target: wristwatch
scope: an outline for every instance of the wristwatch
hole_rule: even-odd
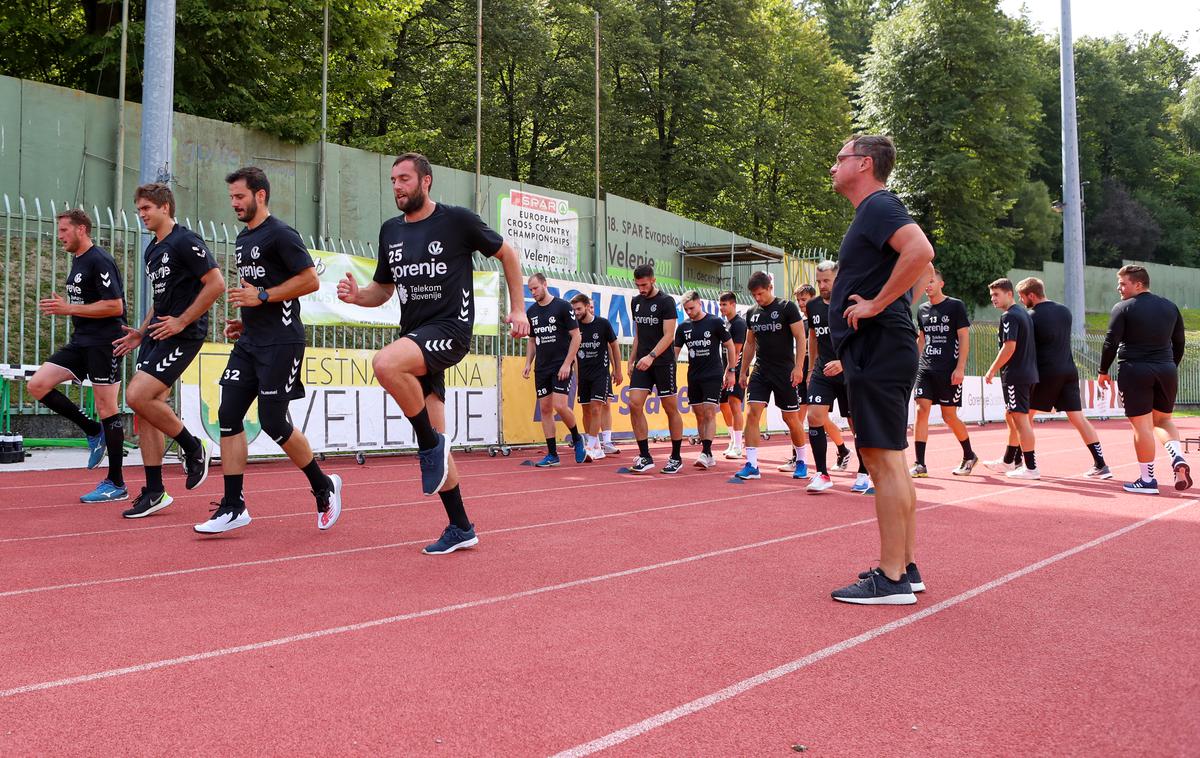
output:
[[[269,295],[266,288],[260,286],[257,288],[258,294],[258,298],[261,303],[267,303],[269,299]]]

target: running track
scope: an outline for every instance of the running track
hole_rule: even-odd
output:
[[[1078,478],[1091,458],[1064,421],[1037,425],[1041,482],[1015,482],[983,472],[965,480],[949,476],[960,450],[946,430],[934,430],[928,446],[932,477],[918,481],[918,561],[929,587],[916,606],[863,608],[833,603],[827,593],[873,563],[878,549],[871,499],[846,492],[853,474],[834,474],[837,490],[812,497],[772,466],[786,456],[778,441],[764,449],[764,480],[731,485],[733,461],[713,471],[638,478],[613,473],[633,456],[546,471],[521,466],[522,450],[511,458],[459,457],[463,486],[482,541],[477,549],[437,558],[419,554],[445,524],[438,499],[419,496],[412,457],[328,464],[346,480],[346,510],[335,529],[320,534],[302,474],[282,463],[254,465],[246,477],[252,525],[214,540],[191,532],[220,493],[219,467],[200,490],[186,494],[177,468],[167,474],[177,502],[159,515],[135,522],[118,518],[126,503],[86,506],[75,501],[97,478],[86,471],[1,475],[0,534],[0,755],[155,754],[653,755],[785,755],[801,744],[813,755],[1193,755],[1200,736],[1200,598],[1190,578],[1200,542],[1200,489],[1147,498],[1124,494],[1118,482],[1134,476],[1129,426],[1116,420],[1098,425],[1116,480],[1099,483]],[[1001,426],[971,429],[980,457],[996,457],[1004,445]]]

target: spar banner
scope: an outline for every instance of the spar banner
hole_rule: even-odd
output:
[[[371,364],[376,351],[309,348],[305,351],[301,377],[307,391],[304,397],[290,402],[289,419],[295,428],[302,430],[316,452],[416,449],[413,429],[396,403],[377,383]],[[446,398],[445,407],[446,433],[455,447],[495,444],[498,440],[498,399],[496,358],[468,355],[462,362],[445,371]],[[220,380],[232,348],[230,344],[207,343],[182,376],[180,392],[182,419],[190,432],[219,444],[218,411],[221,393]],[[268,435],[261,433],[256,401],[251,407],[244,423],[251,455],[282,455],[282,450]]]
[[[395,327],[399,324],[403,305],[399,297],[394,297],[380,307],[370,308],[344,303],[337,298],[337,283],[351,271],[360,286],[367,286],[373,279],[377,262],[374,258],[320,250],[310,250],[320,280],[320,288],[317,292],[300,297],[304,324],[312,326],[348,326]],[[476,309],[474,333],[484,335],[498,335],[499,311],[499,272],[477,270],[474,274],[474,289]]]
[[[547,267],[574,272],[578,270],[579,238],[579,215],[566,200],[513,189],[508,194],[499,196],[499,232],[520,254],[523,271],[535,271]]]

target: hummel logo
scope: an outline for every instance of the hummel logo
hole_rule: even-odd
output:
[[[453,340],[448,339],[441,339],[437,340],[427,340],[423,343],[427,351],[441,351],[451,349]]]
[[[464,288],[462,291],[462,298],[460,310],[458,317],[459,321],[469,322],[469,312],[471,291]]]
[[[181,348],[177,348],[162,360],[156,364],[156,369],[160,372],[164,371],[183,355]]]
[[[292,314],[292,308],[294,304],[295,300],[288,300],[282,302],[282,313],[281,320],[284,325],[291,325],[293,321]]]
[[[300,363],[300,359],[294,359],[292,368],[290,372],[289,377],[285,385],[285,391],[290,393],[294,386],[297,376]]]

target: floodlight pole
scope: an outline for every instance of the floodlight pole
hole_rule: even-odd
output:
[[[594,180],[593,247],[594,251],[592,272],[598,274],[602,271],[603,254],[601,246],[601,232],[605,221],[601,214],[600,114],[601,104],[600,57],[601,35],[599,11],[594,11]]]
[[[476,121],[475,172],[475,211],[482,216],[484,211],[481,192],[482,119],[482,91],[483,85],[482,60],[483,38],[483,0],[477,0],[476,39]]]
[[[146,4],[141,135],[139,183],[161,182],[170,185],[172,181],[171,164],[172,158],[174,58],[176,0],[147,0]],[[144,273],[144,266],[139,266],[138,306],[143,319],[148,307],[149,285]],[[143,245],[149,242],[149,234],[143,233],[142,238]]]
[[[323,250],[325,246],[324,240],[328,237],[327,212],[327,150],[326,146],[327,140],[328,71],[329,51],[329,1],[324,2],[324,11],[321,105],[321,135],[319,148],[318,227],[319,245]]]
[[[127,61],[129,0],[123,0],[122,7],[121,35],[118,92],[118,125],[116,151],[114,200],[113,205],[118,215],[123,207],[126,118],[125,117],[126,77]]]
[[[1082,227],[1082,204],[1078,147],[1077,124],[1070,0],[1061,0],[1062,17],[1060,31],[1060,53],[1063,181],[1063,247],[1065,303],[1073,315],[1072,334],[1081,338],[1085,333],[1084,258]]]

